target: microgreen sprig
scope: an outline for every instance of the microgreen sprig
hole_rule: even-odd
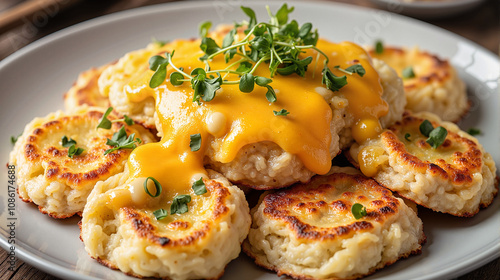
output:
[[[190,82],[194,91],[193,102],[200,104],[201,100],[208,102],[212,100],[222,85],[233,85],[238,84],[240,91],[247,93],[252,92],[256,85],[266,89],[266,99],[270,102],[275,102],[277,98],[276,93],[271,85],[272,79],[276,74],[283,75],[297,74],[303,77],[313,60],[312,56],[305,57],[301,56],[308,49],[313,49],[325,58],[322,73],[323,77],[322,81],[329,90],[337,91],[347,83],[347,76],[337,77],[328,67],[329,57],[316,46],[319,36],[317,30],[313,30],[312,23],[306,23],[301,26],[294,20],[289,21],[288,15],[295,9],[284,4],[274,15],[267,6],[270,22],[258,22],[254,11],[250,8],[242,6],[243,12],[249,17],[249,21],[237,22],[224,38],[220,47],[214,39],[208,37],[211,22],[203,22],[200,26],[200,36],[202,37],[200,47],[204,54],[200,59],[205,63],[205,69],[197,68],[188,74],[182,68],[176,67],[172,60],[174,53],[165,53],[165,57],[157,54],[149,59],[150,70],[155,71],[150,80],[150,88],[156,88],[165,81],[167,74],[167,67],[172,67],[175,71],[170,74],[170,83],[175,86],[179,86],[186,82]],[[227,68],[214,70],[210,66],[210,60],[219,55],[223,55],[227,64]],[[269,64],[270,78],[258,76],[254,74],[256,70],[261,64]],[[364,75],[364,69],[360,65],[343,70],[353,74]],[[246,26],[245,36],[239,41],[238,27]],[[234,62],[229,63],[236,56],[240,58]],[[227,79],[230,75],[235,78]]]

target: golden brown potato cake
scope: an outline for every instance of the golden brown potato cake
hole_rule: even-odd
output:
[[[107,139],[111,139],[114,133],[120,129],[122,125],[115,122],[110,130],[96,128],[103,114],[103,110],[99,108],[80,107],[70,114],[59,111],[42,118],[36,118],[27,125],[22,135],[17,141],[13,150],[10,155],[10,163],[18,166],[18,176],[17,180],[19,197],[26,202],[32,202],[38,206],[40,211],[54,218],[66,218],[82,212],[88,195],[96,183],[122,171],[132,149],[123,149],[104,155],[105,151],[111,147],[106,145]],[[127,135],[135,133],[135,137],[141,139],[142,144],[155,141],[154,136],[141,126],[134,125],[125,127]],[[76,141],[75,148],[84,148],[82,155],[68,156],[70,147],[63,147],[61,141],[64,136]],[[116,118],[112,116],[108,117],[112,120]]]
[[[120,270],[127,274],[139,277],[156,277],[166,279],[217,279],[223,274],[225,266],[241,252],[241,243],[247,236],[251,221],[248,205],[243,192],[218,173],[208,170],[210,179],[203,179],[208,193],[201,195],[195,195],[192,190],[185,190],[192,198],[188,205],[188,212],[181,214],[172,214],[170,210],[166,218],[158,220],[152,212],[159,208],[170,209],[173,195],[165,185],[160,196],[153,198],[147,195],[143,186],[145,178],[130,179],[127,169],[122,173],[114,176],[103,182],[99,182],[90,195],[82,217],[81,228],[81,238],[89,255],[106,266]]]
[[[248,238],[243,244],[243,249],[259,265],[275,271],[280,275],[287,275],[297,279],[355,279],[371,273],[404,257],[420,252],[421,246],[425,240],[421,221],[413,210],[404,204],[403,200],[392,195],[391,191],[379,185],[375,181],[364,176],[353,168],[342,168],[334,167],[330,175],[314,177],[310,183],[295,185],[290,188],[265,193],[261,196],[259,204],[251,210],[253,221]],[[358,202],[366,208],[366,216],[356,219],[351,212],[351,207]]]
[[[442,120],[456,122],[467,113],[469,106],[465,83],[461,80],[453,66],[446,60],[444,60],[433,54],[421,50],[417,48],[408,48],[388,47],[386,46],[381,54],[372,49],[369,50],[370,55],[374,58],[382,60],[397,71],[398,74],[403,77],[403,82],[407,100],[406,109],[415,112],[420,112],[427,111],[438,115]],[[410,67],[413,71],[414,77],[405,78],[402,71]]]
[[[371,176],[381,184],[418,204],[436,211],[447,213],[458,216],[472,216],[478,212],[480,207],[486,207],[491,203],[498,190],[496,179],[496,166],[489,153],[485,152],[481,144],[473,137],[462,131],[453,123],[441,121],[436,115],[425,113],[414,114],[406,113],[402,121],[395,124],[381,134],[379,138],[370,140],[360,145],[354,144],[350,151],[350,157],[355,165],[359,165],[365,175]],[[447,129],[447,135],[443,144],[436,148],[431,147],[426,141],[428,137],[423,135],[419,128],[425,119],[430,120],[434,128],[441,126]]]

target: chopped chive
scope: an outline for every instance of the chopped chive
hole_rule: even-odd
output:
[[[424,136],[429,137],[430,132],[434,129],[434,128],[430,121],[426,120],[424,120],[421,124],[419,128],[420,131]]]
[[[68,150],[68,157],[73,158],[75,156],[79,156],[77,155],[83,154],[81,153],[85,150],[82,148],[78,147],[77,149],[74,144],[70,146]]]
[[[129,126],[134,124],[134,122],[131,118],[126,115],[124,115],[124,121],[128,126],[129,124]]]
[[[75,140],[71,138],[66,137],[68,136],[63,136],[61,140],[61,146],[66,147],[72,147],[70,146],[75,145],[77,144]]]
[[[411,136],[410,133],[406,133],[404,137],[405,137],[406,140],[410,142],[411,141],[410,136]]]

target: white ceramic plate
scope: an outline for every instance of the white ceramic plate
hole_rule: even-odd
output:
[[[472,9],[484,2],[486,0],[443,0],[423,1],[415,0],[411,1],[399,0],[370,0],[375,3],[380,7],[389,11],[423,19],[434,19],[448,17],[460,14]]]
[[[239,10],[240,1],[208,1],[204,2],[187,2],[147,7],[114,14],[80,24],[54,34],[32,44],[0,62],[0,79],[2,99],[0,114],[3,134],[0,153],[4,163],[8,161],[8,154],[11,149],[9,136],[19,134],[31,119],[63,108],[62,95],[72,84],[79,72],[115,60],[128,51],[144,47],[152,38],[167,39],[196,36],[198,23],[204,20],[230,23],[247,17]],[[460,37],[424,23],[385,12],[329,3],[296,3],[292,4],[296,7],[293,17],[302,23],[309,21],[319,28],[322,36],[334,41],[351,40],[361,44],[370,44],[379,38],[390,44],[409,46],[417,45],[450,59],[468,85],[474,105],[471,114],[462,124],[463,128],[478,127],[485,133],[478,138],[493,155],[495,162],[500,163],[499,99],[497,92],[499,73],[499,61],[497,57],[480,47]],[[421,212],[428,241],[421,254],[399,262],[373,275],[367,279],[439,279],[461,275],[482,265],[500,256],[500,199],[496,198],[495,203],[472,219],[462,219],[425,211]],[[100,265],[88,257],[79,238],[78,219],[54,220],[39,213],[36,207],[16,199],[15,255],[38,268],[65,279],[129,279],[129,277]],[[257,267],[244,255],[228,265],[224,279],[280,279],[273,274]],[[7,172],[4,168],[0,190],[0,245],[5,249],[9,248],[8,239],[9,235],[7,205]],[[268,20],[264,7],[265,2],[246,3],[257,11],[259,19]],[[271,9],[276,10],[281,4],[273,1]]]

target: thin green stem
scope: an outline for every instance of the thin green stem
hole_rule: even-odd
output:
[[[256,63],[252,69],[249,73],[251,74],[255,73],[254,72],[258,67],[261,63],[269,59],[269,56],[265,56],[263,57],[258,61]]]
[[[225,48],[221,49],[214,53],[209,56],[208,56],[207,60],[211,59],[216,56],[227,51],[231,49],[237,48],[244,45],[248,44],[248,42],[244,42],[243,40],[236,44],[234,44]]]

